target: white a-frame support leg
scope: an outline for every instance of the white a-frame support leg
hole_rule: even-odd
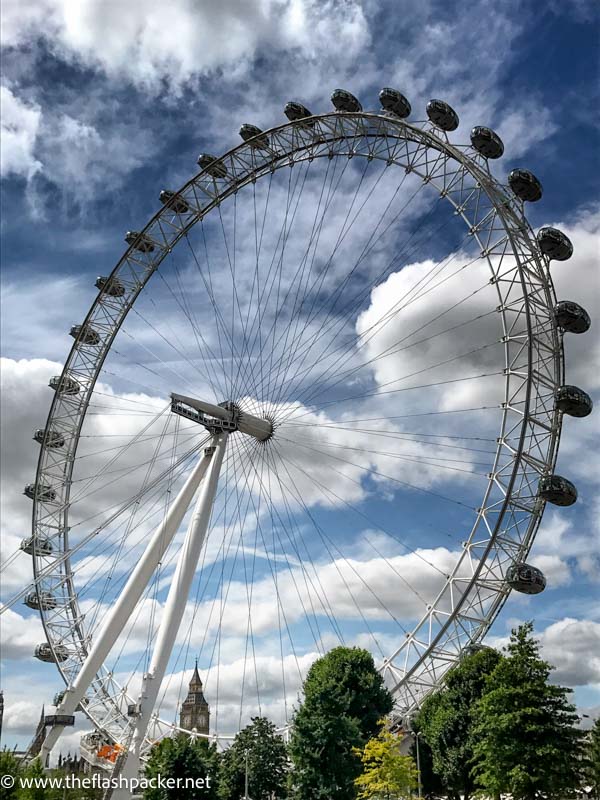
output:
[[[131,745],[124,765],[120,775],[124,778],[138,777],[140,766],[140,754],[160,689],[179,630],[210,521],[228,434],[220,433],[213,437],[215,452],[200,491],[178,560],[161,621],[149,671],[144,676],[139,701],[139,710]],[[112,793],[112,800],[118,800],[132,797],[127,790],[118,788]]]
[[[163,521],[157,528],[122,592],[110,610],[73,684],[67,688],[62,701],[57,708],[57,714],[73,715],[75,711],[131,616],[132,610],[140,599],[153,574],[180,526],[213,457],[212,448],[208,448],[193,469],[171,506]],[[40,753],[41,763],[45,764],[48,756],[65,726],[55,726],[48,732]]]

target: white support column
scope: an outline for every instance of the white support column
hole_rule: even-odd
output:
[[[220,433],[212,438],[216,448],[205,480],[202,485],[178,560],[163,614],[149,671],[144,676],[139,701],[140,710],[128,755],[120,775],[128,779],[138,776],[140,768],[140,753],[155,706],[186,607],[191,587],[210,521],[228,434]],[[112,793],[112,800],[126,800],[132,796],[127,790],[118,788]]]
[[[110,610],[72,686],[67,688],[62,702],[57,708],[57,714],[70,715],[74,713],[101,666],[107,657],[130,617],[133,609],[142,596],[153,574],[180,526],[212,459],[212,449],[207,449],[201,457],[170,507],[163,521],[157,528],[141,558],[136,565],[128,580],[126,585]],[[54,726],[48,733],[41,750],[40,756],[44,764],[65,726]]]

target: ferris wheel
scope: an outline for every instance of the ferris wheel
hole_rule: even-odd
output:
[[[200,155],[200,171],[180,189],[160,192],[161,208],[144,227],[126,234],[127,249],[110,275],[96,279],[97,295],[86,317],[69,331],[75,340],[62,374],[50,380],[54,395],[46,425],[34,434],[41,448],[37,475],[24,491],[33,501],[33,532],[21,546],[33,559],[34,585],[19,596],[41,615],[47,639],[36,648],[36,658],[55,664],[64,683],[44,746],[44,756],[81,709],[101,736],[122,752],[121,768],[132,775],[154,741],[182,729],[178,715],[192,664],[197,660],[211,706],[211,732],[194,734],[227,741],[257,713],[267,714],[285,731],[309,664],[337,643],[358,644],[371,650],[402,718],[415,710],[463,654],[482,640],[512,589],[533,595],[545,589],[544,574],[526,561],[546,503],[569,506],[578,498],[574,484],[554,472],[563,415],[587,416],[593,405],[584,390],[564,383],[563,334],[586,332],[591,321],[580,304],[555,299],[549,261],[569,259],[573,246],[562,232],[546,226],[534,234],[524,214],[524,203],[541,199],[542,185],[530,171],[513,168],[505,185],[490,170],[505,148],[495,131],[474,127],[467,145],[450,142],[459,117],[446,102],[430,100],[424,120],[409,122],[411,104],[398,90],[384,88],[379,111],[366,111],[350,92],[335,90],[332,112],[313,114],[298,102],[285,105],[286,122],[268,130],[243,124],[240,143],[222,156]]]

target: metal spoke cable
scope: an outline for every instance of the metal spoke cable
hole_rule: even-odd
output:
[[[399,183],[393,195],[373,229],[351,273],[347,277],[347,281],[358,267],[364,258],[367,252],[371,252],[369,246],[373,240],[379,227],[382,223],[385,216],[403,185],[406,175],[406,173]],[[311,321],[311,314],[313,310],[318,292],[313,292],[315,296],[307,317],[305,324],[298,339],[298,344],[295,349],[296,351],[292,356],[288,363],[287,375],[290,365],[297,360],[297,353],[301,338]],[[326,325],[330,315],[328,314],[322,322],[320,330]],[[366,203],[365,201],[355,216],[354,223]],[[381,171],[374,188],[376,188],[379,180],[383,177],[384,171]],[[404,207],[405,208],[408,206],[417,193],[415,192]],[[277,403],[280,399],[282,392],[280,391],[276,398]],[[310,288],[312,292],[316,284],[316,280]],[[342,238],[345,238],[347,231],[345,231]],[[330,264],[333,257],[333,253],[330,259]],[[285,382],[282,379],[281,383]]]
[[[322,233],[325,227],[326,217],[332,206],[333,202],[350,162],[346,162],[334,186],[333,182],[336,174],[337,160],[333,168],[330,183],[319,220],[319,212],[321,208],[322,194],[320,195],[307,247],[301,261],[300,268],[294,276],[291,289],[295,284],[297,275],[299,277],[289,321],[285,330],[285,335],[281,347],[282,356],[278,359],[274,366],[275,372],[272,382],[276,385],[286,358],[285,354],[291,351],[298,324],[299,312],[303,303],[299,303],[300,292],[306,276],[306,286],[304,292],[305,296],[308,289],[308,283],[313,267]],[[295,327],[290,343],[290,334],[292,327],[292,322],[295,318]],[[327,169],[324,179],[324,187],[327,180]],[[283,300],[285,305],[289,292]]]
[[[435,564],[427,559],[417,550],[391,531],[375,521],[367,514],[359,509],[353,504],[338,495],[330,487],[326,487],[315,479],[311,474],[310,477],[321,490],[328,492],[354,512],[367,521],[369,525],[391,537],[408,553],[415,556],[429,567],[443,576],[446,575]],[[339,471],[334,467],[330,467],[334,471],[359,486],[361,486],[360,482]],[[445,533],[448,538],[452,539],[451,534]],[[298,469],[304,472],[300,466],[295,464]]]
[[[295,194],[300,178],[300,173],[297,177],[292,191],[292,179],[293,171],[290,167],[289,174],[284,218],[267,272],[266,283],[270,288],[263,293],[265,297],[264,305],[265,309],[269,308],[271,296],[277,282],[277,292],[274,304],[275,314],[271,326],[265,335],[264,341],[259,352],[260,358],[270,338],[270,343],[268,352],[269,364],[267,368],[269,374],[273,367],[273,356],[275,348],[277,324],[278,317],[281,310],[279,302],[281,291],[281,283],[286,246],[294,224],[310,168],[310,162],[304,165],[302,184],[296,198]],[[259,329],[255,327],[257,310],[252,322],[252,329],[256,331],[251,343],[251,349],[254,350]],[[269,396],[270,381],[266,382],[265,395]],[[288,224],[288,218],[293,203],[294,205],[293,212]],[[238,376],[243,365],[240,359],[238,366]],[[281,254],[277,258],[277,254],[281,242]],[[269,286],[269,278],[272,274],[272,279]],[[276,260],[278,265],[274,268]]]
[[[291,488],[286,482],[282,480],[288,491],[295,500],[300,503],[306,515],[313,525],[325,547],[330,557],[331,561],[339,575],[351,599],[366,630],[375,644],[381,655],[384,659],[384,653],[379,642],[367,620],[345,577],[341,571],[338,564],[331,551],[332,547],[337,551],[341,559],[354,573],[369,592],[374,594],[362,577],[352,566],[318,524],[313,515],[300,494],[295,488],[294,480],[289,471],[285,461],[281,459],[283,467],[291,482]],[[395,620],[400,628],[404,630],[402,624]],[[384,603],[381,608],[385,608]],[[390,616],[394,619],[393,615]]]
[[[339,335],[342,325],[346,324],[360,304],[365,300],[372,288],[382,280],[390,272],[403,256],[410,258],[420,244],[419,238],[409,251],[408,246],[412,240],[433,214],[439,203],[434,205],[430,211],[421,221],[402,248],[392,257],[385,267],[366,287],[359,291],[344,308],[345,313],[340,316],[339,321],[335,318],[327,325],[328,318],[324,320],[318,332],[318,338],[322,338],[327,332],[330,343],[325,352],[329,349]],[[434,272],[444,268],[449,264],[453,256],[452,252],[447,258],[437,262],[424,277],[401,298],[394,305],[399,306],[418,286]],[[367,330],[363,332],[362,336],[393,317],[395,309],[393,306],[385,315]],[[343,288],[363,259],[363,254],[361,254],[352,270],[336,290],[338,294]],[[314,337],[303,346],[304,357],[297,372],[316,343]],[[353,352],[354,342],[351,346],[343,344],[336,346],[331,355],[333,355],[341,348],[347,352]],[[419,192],[420,186],[398,214],[401,214]],[[438,225],[437,234],[450,223],[447,220]],[[478,260],[480,256],[463,266],[468,266]],[[463,244],[469,237],[468,232],[463,238]],[[413,297],[411,302],[417,301],[418,297]],[[367,250],[368,254],[374,245]]]
[[[360,335],[358,343],[342,344],[347,357],[337,364],[343,367],[356,351],[364,347],[391,322],[396,319],[396,315],[449,280],[455,277],[478,260],[478,258],[462,265],[455,271],[428,290],[407,299],[410,293],[415,287],[413,287],[394,303],[391,309]],[[309,402],[316,396],[321,393],[320,386],[326,372],[322,371],[320,375],[299,394],[298,399],[304,399],[304,402]],[[437,268],[441,272],[450,262],[450,257],[434,265],[427,277]],[[334,356],[339,348],[338,346],[330,355]],[[370,333],[370,337],[364,338],[366,333]]]
[[[312,247],[316,250],[323,226],[325,215],[329,208],[344,174],[346,167],[343,169],[334,190],[333,185],[337,168],[337,161],[335,161],[330,179],[329,174],[331,162],[328,162],[321,188],[307,244],[291,282],[287,289],[283,300],[278,308],[287,306],[289,297],[293,294],[294,288],[298,279],[294,304],[295,306]],[[266,342],[269,338],[273,329],[273,348],[275,339],[275,332],[278,316],[277,312],[275,318],[271,324],[271,328],[264,337]],[[290,329],[291,317],[285,329],[285,338],[282,345],[282,353],[285,351]],[[319,223],[319,213],[322,207],[321,218]],[[326,186],[329,177],[329,187]],[[275,368],[280,364],[276,363]]]
[[[298,345],[293,344],[302,337],[302,331],[298,338],[298,328],[302,309],[309,291],[316,297],[321,290],[337,252],[345,238],[347,224],[363,184],[370,162],[367,160],[358,182],[331,253],[325,262],[320,275],[316,277],[309,289],[309,282],[313,269],[317,251],[315,246],[306,279],[306,286],[302,300],[298,305],[296,296],[292,313],[292,318],[295,313],[295,322],[290,344],[286,348],[289,352],[283,368],[283,380],[287,374],[290,362],[294,356]],[[364,207],[366,199],[353,219],[353,223]],[[315,300],[308,313],[309,320]],[[275,377],[275,384],[279,379],[280,371]],[[320,225],[324,225],[325,219],[324,215]],[[303,331],[308,323],[302,326]]]
[[[89,624],[92,630],[95,626],[97,610],[101,605],[104,599],[117,564],[121,556],[125,540],[129,535],[139,509],[139,503],[135,503],[132,507],[130,515],[125,526],[124,535],[118,545],[107,573],[105,577],[104,584],[101,588],[98,604]],[[152,472],[155,465],[160,460],[159,455],[164,437],[171,420],[166,416],[163,429],[163,437],[158,440],[156,444],[151,458],[143,465],[147,467],[140,490],[142,494],[150,482]],[[169,459],[171,466],[169,472],[171,472],[173,465],[172,455],[170,452]]]
[[[317,615],[312,600],[313,594],[318,599],[322,609],[338,639],[343,643],[343,634],[337,622],[318,573],[317,568],[298,526],[293,519],[293,513],[283,487],[279,480],[279,472],[275,463],[276,450],[270,449],[267,452],[270,457],[269,486],[271,486],[270,480],[272,476],[278,480],[287,522],[280,513],[275,503],[269,502],[270,513],[276,517],[280,527],[285,533],[297,560],[297,564],[302,571],[307,597],[309,597],[316,628],[321,638]],[[306,568],[306,561],[310,564],[315,582]],[[286,553],[286,549],[281,538],[278,533],[278,538],[281,545],[282,552]],[[286,554],[285,559],[291,573],[292,567]],[[304,553],[300,552],[298,542],[304,545]],[[319,641],[313,634],[318,650],[320,646]],[[302,593],[297,589],[302,604]],[[297,533],[292,533],[294,528]],[[306,582],[310,583],[310,589]]]
[[[386,265],[382,271],[361,290],[345,306],[341,315],[333,317],[332,310],[335,304],[332,300],[336,299],[378,241],[380,241],[391,226],[392,222],[388,224],[379,238],[373,241],[376,232],[383,219],[379,221],[352,268],[330,298],[330,308],[316,333],[306,341],[299,355],[304,356],[298,369],[302,367],[306,357],[315,345],[325,334],[329,334],[329,342],[335,341],[341,329],[377,283],[381,281],[390,271],[404,254],[408,258],[418,245],[419,241],[413,246],[412,250],[407,253],[408,247],[412,240],[432,215],[437,206],[434,206],[422,220],[401,248]],[[401,216],[418,194],[421,189],[420,185],[402,207],[395,218]],[[313,313],[316,296],[303,330],[303,332],[317,315]],[[282,392],[281,387],[276,401],[281,400]],[[439,228],[440,230],[449,223],[445,222]],[[296,356],[291,363],[297,361]]]
[[[383,391],[377,390],[363,393],[323,403],[319,406],[319,410],[334,404],[338,405],[351,400],[382,396],[420,389],[446,385],[490,377],[503,375],[504,371],[494,371],[496,372],[482,373],[447,380],[434,382],[396,389]],[[316,412],[309,409],[292,417],[294,422],[300,418]],[[448,412],[428,412],[427,416],[432,413],[455,413],[450,411]],[[286,417],[284,419],[285,424],[289,424]],[[407,416],[418,416],[416,414]],[[280,422],[277,424],[284,424]]]
[[[353,451],[370,455],[387,457],[410,461],[416,463],[421,463],[446,469],[454,470],[460,472],[465,472],[475,475],[481,475],[484,473],[477,473],[467,470],[449,467],[437,463],[440,461],[473,465],[474,466],[489,466],[489,462],[474,462],[464,459],[453,459],[437,457],[435,461],[429,460],[433,457],[427,455],[411,457],[401,453],[385,451],[371,450],[361,447],[356,447],[334,443],[321,442],[320,447],[341,449]],[[296,440],[290,439],[279,435],[280,440],[296,445],[301,444]],[[430,446],[438,446],[431,443]]]
[[[418,345],[429,342],[439,337],[455,331],[493,315],[498,313],[495,309],[489,312],[484,312],[436,333],[411,343],[403,347],[399,346],[408,339],[413,334],[408,334],[373,357],[363,362],[340,373],[339,368],[335,370],[331,376],[337,379],[327,385],[327,389],[330,390],[341,383],[354,375],[360,370],[370,366],[383,359],[408,350]],[[326,389],[320,389],[317,395],[313,395],[310,399],[322,393]],[[356,349],[358,349],[365,345],[360,341]],[[433,321],[438,319],[443,315],[441,314],[435,317]],[[427,323],[420,328],[421,331],[429,323]],[[468,298],[472,297],[474,293],[469,293]],[[453,308],[460,304],[463,300],[453,306]],[[444,314],[449,312],[445,310]]]
[[[193,319],[189,304],[187,303],[176,264],[173,262],[176,280],[181,296],[181,301],[177,296],[171,287],[162,270],[158,272],[160,278],[189,323],[193,333],[198,353],[200,354],[206,351],[209,357],[202,356],[207,366],[207,373],[209,372],[208,365],[213,365],[213,362],[219,362],[219,357],[210,346],[201,332],[199,323]],[[214,366],[212,370],[213,380],[208,375],[210,382],[210,386],[215,397],[226,391],[219,371]],[[220,359],[220,363],[224,363],[224,358],[221,353]]]

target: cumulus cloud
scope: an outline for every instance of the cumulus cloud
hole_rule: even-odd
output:
[[[162,144],[156,134],[162,123],[155,119],[150,129],[136,127],[136,119],[113,118],[107,126],[107,92],[129,82],[164,99],[167,106],[191,86],[196,97],[188,115],[178,111],[182,124],[191,125],[201,111],[203,136],[226,149],[239,122],[250,121],[269,128],[281,118],[281,104],[293,95],[317,111],[325,109],[328,95],[338,85],[346,85],[361,96],[366,108],[377,108],[376,95],[384,71],[387,83],[397,84],[412,99],[415,119],[423,118],[425,105],[431,94],[442,95],[459,109],[464,129],[478,123],[499,126],[513,158],[556,131],[549,112],[538,98],[528,96],[525,102],[512,98],[508,111],[500,86],[511,43],[521,34],[527,17],[499,8],[480,25],[467,10],[460,10],[450,19],[441,19],[426,2],[403,17],[403,42],[389,42],[395,56],[381,67],[379,54],[370,47],[375,36],[385,49],[390,32],[382,29],[376,6],[337,0],[262,0],[241,5],[233,0],[205,7],[183,0],[171,3],[167,11],[146,0],[139,0],[124,7],[92,0],[75,5],[64,0],[46,0],[25,12],[12,0],[3,4],[3,42],[6,48],[25,48],[33,42],[44,42],[54,57],[108,79],[108,86],[91,87],[83,110],[79,96],[72,104],[44,107],[34,158],[37,171],[79,205],[90,203],[104,182],[114,188],[138,166],[149,161]],[[44,185],[38,181],[28,193],[35,214],[44,215],[47,202]],[[465,67],[463,52],[471,53],[472,63],[486,62],[486,69],[474,71]],[[259,82],[252,77],[255,67],[266,74]],[[235,107],[238,123],[232,126],[231,109]],[[543,124],[529,125],[532,114]]]
[[[549,568],[553,576],[551,584],[561,585],[566,582],[572,568],[576,568],[592,582],[597,582],[600,578],[600,529],[594,507],[587,509],[588,513],[577,521],[570,519],[568,513],[556,511],[548,514],[544,517],[535,541],[533,563],[544,571]]]
[[[40,107],[35,103],[27,103],[14,94],[10,87],[4,86],[0,87],[1,126],[0,173],[3,177],[14,175],[30,179],[42,168],[42,164],[35,155],[37,137],[42,119],[42,113]]]
[[[26,619],[17,612],[9,608],[3,611],[2,618],[2,634],[3,638],[2,657],[8,659],[25,659],[32,658],[35,646],[45,640],[41,623],[37,615],[31,614]]]
[[[548,661],[555,669],[551,674],[552,681],[572,688],[582,686],[596,686],[600,681],[600,624],[593,619],[565,617],[554,622],[541,631],[535,630],[535,637],[539,640],[541,657]],[[508,637],[488,637],[485,642],[497,648],[505,647],[508,643]],[[512,627],[516,627],[522,622],[519,618],[510,621]]]
[[[322,3],[311,0],[290,0],[284,3],[267,0],[243,4],[230,0],[217,4],[201,5],[185,0],[178,0],[164,8],[146,0],[138,0],[125,6],[92,1],[74,5],[64,0],[46,0],[25,12],[14,2],[7,2],[3,8],[3,45],[15,47],[22,46],[40,37],[46,40],[54,52],[85,66],[101,69],[113,78],[124,77],[142,86],[156,88],[164,80],[176,87],[196,75],[207,74],[226,66],[234,68],[262,48],[273,47],[279,50],[304,48],[309,56],[326,47],[350,51],[366,43],[368,36],[365,18],[360,3],[343,3],[332,0]]]
[[[543,657],[557,667],[551,678],[556,682],[563,683],[569,686],[580,686],[600,683],[600,623],[591,620],[581,619],[565,618],[547,627],[540,636]]]

